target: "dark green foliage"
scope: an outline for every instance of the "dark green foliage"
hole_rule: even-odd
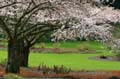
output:
[[[38,42],[38,43],[43,42],[51,42],[51,36],[52,32],[50,32],[41,37],[39,41]]]
[[[6,35],[4,34],[0,34],[0,39],[3,38],[1,39],[6,38]]]
[[[115,9],[120,9],[120,0],[115,0],[114,5],[113,3],[113,7],[115,7]]]
[[[104,5],[108,5],[114,7],[116,9],[120,9],[120,0],[104,0],[103,3]]]

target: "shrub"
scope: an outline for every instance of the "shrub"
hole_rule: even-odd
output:
[[[43,63],[38,66],[38,70],[42,71],[43,74],[47,74],[52,70]]]

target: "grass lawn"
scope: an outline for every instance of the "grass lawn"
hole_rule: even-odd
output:
[[[120,70],[120,62],[111,61],[107,61],[93,60],[87,58],[101,55],[113,55],[113,53],[109,53],[109,52],[107,49],[106,51],[104,46],[104,50],[105,51],[100,52],[102,53],[88,54],[70,54],[72,53],[66,54],[59,54],[45,53],[47,54],[43,53],[31,53],[29,57],[29,66],[38,66],[43,63],[46,64],[46,65],[51,67],[55,65],[59,65],[57,66],[64,65],[66,67],[71,68],[73,70]],[[76,45],[76,46],[73,46],[73,47],[77,47],[78,46],[79,47],[81,45],[88,44],[92,47],[91,48],[98,50],[98,49],[100,50],[101,49],[102,51],[103,47],[102,49],[101,47],[102,45],[95,42],[87,42],[89,43],[81,42],[77,43],[79,42],[73,44]],[[7,54],[5,52],[7,51],[0,51],[0,61],[4,60],[6,58]],[[72,49],[72,43],[71,45],[69,42],[68,44],[70,44],[71,46],[66,45],[66,46],[64,45],[67,44],[68,43],[63,43],[65,44],[63,44],[62,43],[61,48],[62,46],[63,45],[64,47],[71,47]],[[48,45],[52,47],[52,42],[51,45]]]
[[[61,55],[57,54],[36,54],[38,55],[34,54],[31,54],[30,57],[30,62],[29,60],[30,66],[34,66],[38,65],[43,62],[45,64],[48,66],[52,66],[51,67],[54,65],[60,65],[64,64],[63,65],[70,68],[74,70],[82,70],[80,69],[89,70],[120,70],[120,62],[115,62],[105,61],[91,60],[87,58],[99,55],[97,54],[59,54]]]

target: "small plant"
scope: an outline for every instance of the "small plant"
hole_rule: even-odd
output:
[[[57,66],[54,65],[53,71],[57,74],[61,73],[65,74],[63,73],[68,73],[72,70],[69,68],[67,68],[63,65],[59,66],[61,67]]]
[[[51,69],[48,67],[43,63],[39,65],[38,68],[39,71],[42,71],[43,74],[48,74],[49,73]]]

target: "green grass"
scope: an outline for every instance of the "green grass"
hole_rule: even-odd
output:
[[[59,65],[57,66],[63,65],[74,70],[84,70],[82,69],[87,70],[120,70],[120,62],[103,61],[95,60],[87,59],[90,57],[98,56],[100,54],[36,54],[32,53],[30,56],[30,62],[29,60],[30,66],[37,66],[41,63],[47,64],[46,65],[51,67],[55,65]]]
[[[0,62],[7,58],[7,55],[6,51],[1,51],[0,49]]]
[[[43,63],[47,65],[48,66],[53,67],[55,65],[59,65],[57,66],[63,65],[67,67],[72,69],[73,70],[120,70],[120,62],[107,61],[93,60],[87,58],[97,56],[102,54],[97,53],[99,54],[45,54],[35,53],[31,53],[29,59],[29,66],[38,66]],[[0,61],[5,59],[7,54],[6,55],[5,51],[0,51]],[[112,52],[111,54],[109,53],[107,54],[103,54],[106,55],[112,55]]]
[[[57,66],[64,65],[66,67],[71,68],[73,70],[120,70],[120,62],[112,61],[104,61],[96,60],[88,59],[91,57],[103,55],[114,55],[113,53],[109,53],[109,52],[106,48],[106,47],[96,42],[71,42],[73,43],[68,42],[66,43],[62,42],[61,44],[60,42],[60,47],[67,48],[77,48],[81,45],[82,47],[82,45],[86,45],[86,44],[90,46],[91,49],[100,50],[98,51],[103,50],[101,53],[89,54],[70,54],[72,53],[66,54],[59,54],[45,53],[47,54],[43,53],[31,53],[29,57],[29,66],[38,66],[43,63],[47,65],[48,66],[53,67],[55,65],[59,65]],[[6,58],[7,56],[6,51],[0,51],[0,62]],[[53,45],[53,43],[48,43],[50,44],[46,44],[49,48],[49,46],[52,47]]]

